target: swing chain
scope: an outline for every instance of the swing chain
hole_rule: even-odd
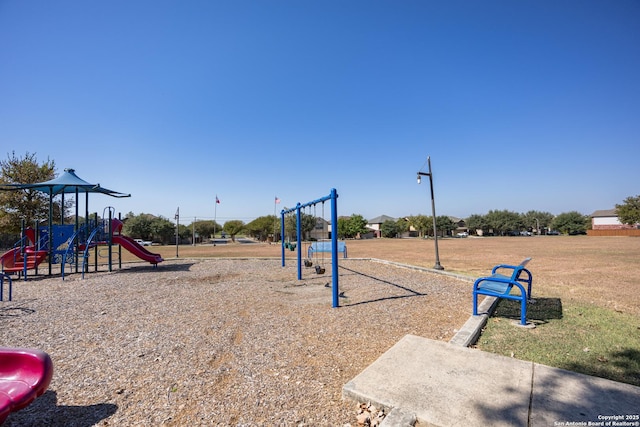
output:
[[[322,261],[320,265],[316,265],[316,273],[319,274],[324,274],[326,270],[325,271],[324,264],[324,250],[322,250]],[[322,231],[320,235],[321,240],[324,240],[324,209],[325,203],[326,202],[322,201],[322,219],[321,223]],[[318,221],[317,216],[316,219],[316,226],[317,228]]]

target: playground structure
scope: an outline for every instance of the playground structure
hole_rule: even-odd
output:
[[[281,249],[282,267],[285,267],[285,248],[292,251],[297,249],[297,279],[302,281],[302,229],[301,224],[302,210],[308,207],[315,206],[320,203],[324,204],[327,200],[331,202],[331,222],[334,228],[331,233],[330,246],[332,270],[331,268],[332,282],[332,307],[335,308],[339,307],[339,289],[338,256],[339,248],[337,236],[337,192],[334,187],[327,196],[305,203],[297,203],[295,208],[281,210],[281,231],[284,238],[285,224],[285,216],[295,212],[296,218],[296,243],[286,241],[283,237]],[[324,274],[325,270],[323,265],[316,264],[315,269],[317,274]],[[305,260],[305,266],[310,267],[312,263],[309,258]],[[326,250],[321,253],[330,252]],[[308,252],[309,257],[312,252]],[[344,248],[344,242],[341,242]]]
[[[123,248],[139,258],[150,263],[155,266],[164,260],[160,255],[151,252],[131,238],[121,234],[123,223],[120,219],[111,218],[111,207],[109,211],[109,218],[98,219],[97,215],[77,228],[70,224],[53,225],[50,230],[46,225],[37,229],[29,227],[23,228],[22,237],[11,249],[0,256],[3,273],[16,273],[26,278],[30,270],[37,270],[39,265],[51,255],[51,264],[60,264],[61,274],[64,281],[66,267],[78,272],[81,268],[83,279],[85,272],[89,271],[91,260],[91,250],[94,249],[95,270],[98,268],[98,251],[100,247],[106,247],[108,260],[109,272],[113,270],[113,246],[118,246],[118,256],[119,268],[121,258],[119,249]],[[53,249],[49,250],[49,235],[52,235]]]
[[[80,259],[82,259],[82,278],[88,270],[89,264],[90,250],[95,248],[95,269],[97,270],[98,247],[107,247],[109,271],[112,270],[113,258],[112,246],[119,245],[118,257],[119,267],[121,267],[121,255],[120,248],[124,248],[137,257],[150,263],[155,267],[164,259],[158,254],[152,253],[133,239],[121,234],[123,223],[120,219],[111,218],[111,210],[108,217],[101,220],[95,219],[79,229],[61,245],[53,252],[57,255],[62,254],[61,265],[61,274],[64,281],[65,265],[74,265],[77,273]]]
[[[83,276],[88,271],[90,250],[94,248],[96,272],[98,264],[98,246],[108,247],[107,254],[109,272],[113,267],[113,254],[112,247],[124,248],[139,258],[156,266],[163,261],[161,256],[150,252],[132,239],[121,234],[122,222],[118,219],[113,218],[114,210],[111,206],[103,210],[103,218],[99,220],[96,213],[89,219],[88,202],[89,193],[98,193],[116,197],[130,197],[130,195],[106,189],[97,184],[91,184],[78,177],[73,169],[65,169],[64,173],[56,178],[42,183],[30,184],[9,184],[0,186],[0,190],[10,191],[25,190],[37,190],[49,194],[49,209],[48,222],[46,226],[25,227],[24,221],[22,225],[21,239],[8,251],[0,256],[3,273],[19,273],[26,281],[28,271],[34,270],[36,274],[41,263],[48,259],[48,274],[52,275],[52,264],[60,264],[62,277],[64,279],[66,265],[74,266],[77,273],[81,262]],[[75,224],[65,224],[63,219],[58,225],[53,225],[53,198],[59,195],[63,198],[60,206],[64,206],[64,196],[70,193],[75,194]],[[78,193],[85,193],[85,218],[82,224],[78,213]],[[104,218],[107,210],[108,216]]]

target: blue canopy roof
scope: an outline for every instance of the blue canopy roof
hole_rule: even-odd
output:
[[[23,184],[5,184],[0,186],[0,190],[16,190],[33,189],[47,193],[53,196],[64,193],[99,193],[119,198],[128,197],[132,195],[110,190],[99,185],[101,184],[90,184],[77,176],[74,169],[65,169],[60,176],[51,180],[39,183]]]

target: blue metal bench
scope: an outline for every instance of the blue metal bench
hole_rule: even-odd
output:
[[[492,269],[491,276],[478,278],[474,283],[473,292],[473,315],[478,315],[478,295],[484,295],[513,300],[520,301],[521,305],[520,325],[526,325],[526,303],[531,300],[532,275],[530,271],[525,268],[526,265],[532,258],[527,258],[517,266],[503,264],[497,265]],[[502,270],[512,270],[511,276],[503,275],[498,272]],[[519,290],[519,294],[510,294],[515,287]],[[527,285],[526,290],[524,285]]]
[[[323,252],[327,252],[332,253],[331,241],[327,241],[325,242],[312,242],[308,249],[308,255],[307,253],[308,258],[312,258],[314,252],[318,253]],[[342,241],[337,242],[338,249],[338,253],[343,253],[343,258],[347,258],[347,251],[346,242]]]

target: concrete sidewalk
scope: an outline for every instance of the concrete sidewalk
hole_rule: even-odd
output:
[[[477,317],[472,315],[448,343],[410,335],[403,338],[342,388],[343,397],[359,402],[369,402],[385,409],[388,414],[380,427],[409,427],[418,422],[420,426],[456,427],[519,426],[535,427],[558,426],[640,426],[640,387],[599,378],[469,348],[479,337],[483,327],[496,306],[498,298],[487,297],[479,304]]]
[[[370,402],[376,406],[385,408],[388,414],[380,427],[412,427],[417,420],[420,426],[456,427],[519,426],[535,427],[558,426],[640,426],[640,388],[630,385],[468,348],[480,335],[481,331],[498,302],[497,298],[485,297],[478,307],[479,315],[471,316],[451,340],[447,343],[410,335],[404,337],[377,360],[343,387],[343,397],[359,402]],[[436,271],[440,274],[452,274]]]
[[[343,396],[360,402],[368,402],[390,409],[397,408],[404,413],[414,414],[420,425],[447,426],[506,426],[617,425],[640,426],[640,388],[621,383],[519,360],[439,341],[407,335],[361,373],[343,387]]]

